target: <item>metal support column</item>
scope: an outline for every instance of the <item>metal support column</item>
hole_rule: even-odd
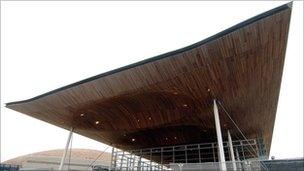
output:
[[[237,161],[240,161],[239,153],[237,147],[236,149],[236,153]]]
[[[217,104],[215,98],[213,101],[213,106],[215,122],[217,138],[218,146],[219,156],[220,168],[222,171],[226,171],[227,170],[225,160],[223,144],[222,140],[222,136],[220,124],[219,114]]]
[[[142,158],[142,150],[140,150],[140,154],[138,163],[138,167],[137,171],[142,171],[142,160],[141,162]]]
[[[73,128],[71,128],[69,134],[65,148],[61,161],[59,168],[59,171],[62,171],[64,164],[64,163],[66,156],[68,148],[70,143],[71,137],[73,133]]]
[[[113,170],[112,169],[113,162],[114,152],[114,147],[112,147],[111,160],[109,168],[109,171]]]
[[[234,154],[232,141],[229,129],[228,132],[228,140],[230,155],[232,163],[233,171],[236,171],[237,167],[236,169],[235,157]]]
[[[240,159],[239,155],[238,148],[235,149],[236,151],[237,164],[237,168],[240,169],[242,168],[240,163]]]
[[[118,153],[117,148],[116,150],[114,149],[115,154],[114,159],[114,170],[117,171],[117,165],[118,157],[117,159]]]

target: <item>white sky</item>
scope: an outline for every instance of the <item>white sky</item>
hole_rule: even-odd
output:
[[[158,2],[81,2],[77,1],[63,2],[15,2],[1,1],[1,124],[1,161],[30,153],[46,150],[64,148],[67,139],[68,131],[5,108],[4,103],[26,99],[83,79],[135,62],[192,44],[210,36],[244,20],[287,2]],[[278,158],[298,157],[303,156],[303,42],[303,6],[302,2],[294,2],[282,83],[270,155],[274,155]],[[102,144],[79,135],[74,135],[73,147],[95,149],[103,151],[106,146]]]

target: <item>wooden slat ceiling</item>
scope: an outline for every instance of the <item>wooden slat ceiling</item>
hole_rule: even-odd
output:
[[[291,12],[290,4],[286,4],[245,21],[205,40],[181,49],[102,74],[58,89],[24,101],[8,103],[6,107],[66,129],[73,127],[75,132],[85,136],[107,144],[111,144],[123,149],[132,149],[203,142],[216,141],[213,112],[212,111],[212,99],[216,98],[225,106],[233,118],[248,138],[254,138],[259,135],[263,136],[269,153],[280,87]],[[239,133],[221,109],[220,116],[223,134],[225,139],[227,129],[231,130],[234,137]]]

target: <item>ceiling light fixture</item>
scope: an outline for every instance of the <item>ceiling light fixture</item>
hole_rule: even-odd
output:
[[[98,125],[99,123],[99,121],[96,121],[95,124]]]

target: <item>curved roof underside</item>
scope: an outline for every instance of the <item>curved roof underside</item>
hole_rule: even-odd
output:
[[[181,49],[155,57],[89,78],[79,82],[60,88],[25,101],[7,103],[7,107],[14,110],[66,129],[73,127],[75,132],[85,136],[107,144],[114,144],[117,148],[128,149],[146,148],[150,147],[216,141],[212,108],[212,99],[216,98],[223,104],[248,138],[252,138],[262,135],[265,140],[267,149],[269,153],[281,81],[291,12],[290,4],[286,4],[245,21],[202,41]],[[233,136],[237,136],[238,132],[229,119],[220,110],[220,117],[223,130],[230,129]]]

